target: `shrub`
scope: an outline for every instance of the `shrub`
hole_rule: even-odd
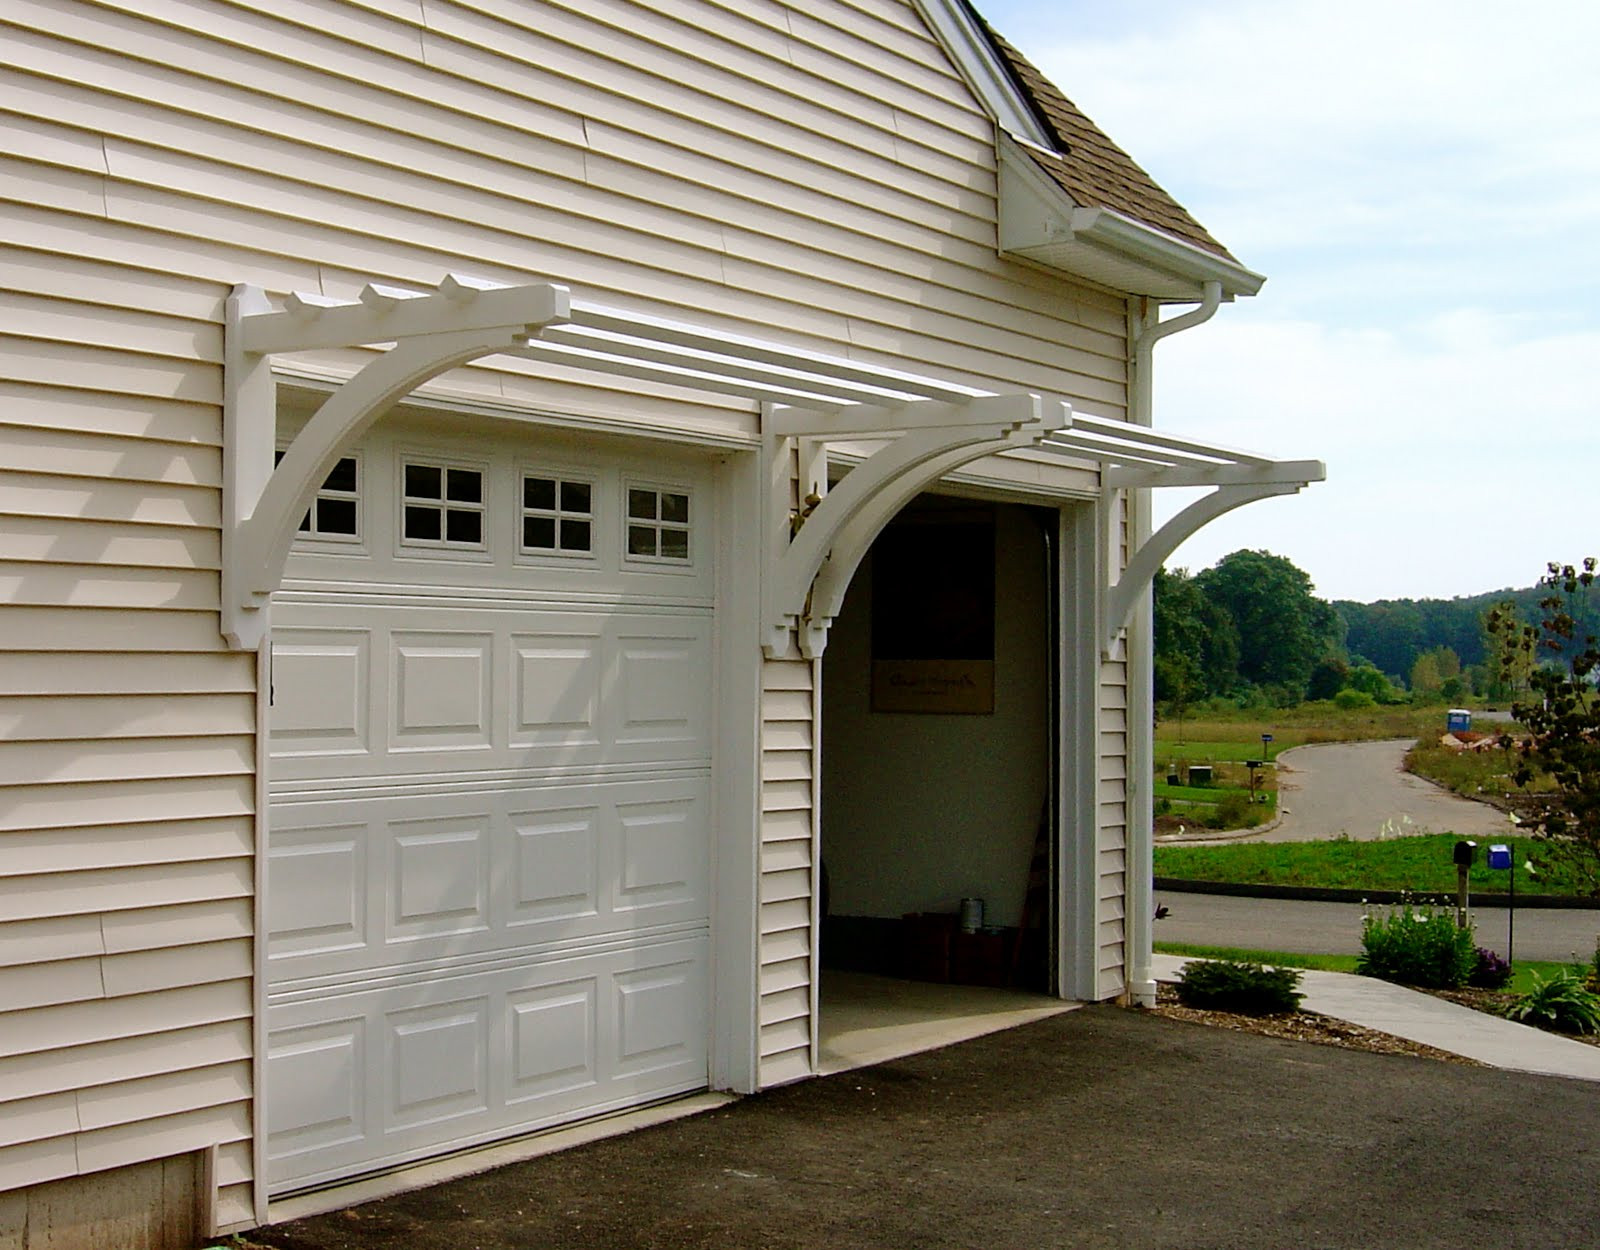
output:
[[[1468,979],[1468,983],[1473,987],[1496,990],[1503,988],[1512,976],[1512,967],[1495,952],[1487,948],[1479,947],[1477,951],[1476,964]]]
[[[1349,710],[1371,708],[1376,706],[1376,701],[1373,696],[1364,691],[1347,688],[1339,691],[1334,697],[1334,702],[1339,709]]]
[[[1230,791],[1223,794],[1210,816],[1205,822],[1211,828],[1224,830],[1244,827],[1253,823],[1256,814],[1251,808],[1247,794],[1240,791]]]
[[[1192,961],[1186,964],[1176,985],[1179,1000],[1187,1006],[1253,1015],[1264,1015],[1297,1011],[1303,995],[1296,990],[1302,974],[1293,968],[1270,968],[1255,962],[1226,960]]]
[[[1386,915],[1367,914],[1363,919],[1362,951],[1356,968],[1359,973],[1399,983],[1432,988],[1458,988],[1467,981],[1477,965],[1477,951],[1471,927],[1458,928],[1452,909],[1407,903],[1389,908]]]
[[[1507,1018],[1546,1029],[1576,1033],[1600,1033],[1600,997],[1585,987],[1582,977],[1576,971],[1562,971],[1546,982],[1537,972],[1532,975],[1533,989],[1519,996],[1504,1010]]]

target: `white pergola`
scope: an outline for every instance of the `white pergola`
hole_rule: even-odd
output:
[[[982,456],[1028,448],[1099,469],[1105,498],[1119,489],[1164,486],[1213,486],[1142,545],[1102,598],[1101,641],[1109,647],[1142,591],[1171,550],[1209,520],[1255,499],[1294,492],[1324,475],[1316,461],[1274,461],[1133,425],[1076,415],[1064,401],[1029,393],[1004,394],[571,298],[569,289],[553,284],[505,286],[450,274],[430,293],[370,283],[353,302],[294,292],[276,309],[259,287],[235,287],[227,309],[222,631],[234,647],[256,649],[267,633],[270,596],[280,583],[300,519],[335,461],[394,404],[434,377],[473,360],[502,355],[742,398],[760,404],[768,502],[764,521],[763,644],[770,655],[786,654],[793,636],[806,656],[820,656],[850,580],[876,535],[911,498],[946,474]],[[274,464],[277,412],[272,360],[283,353],[392,344],[337,388]],[[829,440],[888,439],[829,491],[825,466]],[[821,500],[801,518],[794,517],[790,490],[796,466]]]

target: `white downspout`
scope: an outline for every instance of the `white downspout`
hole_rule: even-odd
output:
[[[1146,587],[1131,611],[1127,632],[1129,728],[1128,747],[1129,802],[1127,816],[1125,953],[1127,960],[1127,999],[1137,1005],[1154,1006],[1155,982],[1151,968],[1154,915],[1152,875],[1153,863],[1153,672],[1151,648],[1153,641],[1152,594]],[[1210,280],[1203,285],[1200,305],[1167,321],[1159,320],[1159,307],[1131,316],[1130,409],[1132,422],[1144,427],[1152,426],[1153,391],[1152,387],[1153,349],[1161,339],[1207,322],[1221,305],[1222,283]],[[1128,504],[1135,551],[1151,538],[1150,488],[1130,491]]]

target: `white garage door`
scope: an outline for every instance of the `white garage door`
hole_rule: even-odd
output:
[[[308,516],[274,613],[269,924],[267,1123],[271,1186],[278,1194],[706,1085],[713,518],[708,475],[694,460],[648,460],[479,433],[470,439],[399,426],[373,438],[333,471]]]

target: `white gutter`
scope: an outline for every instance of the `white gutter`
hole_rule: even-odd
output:
[[[1267,279],[1242,265],[1109,208],[1080,206],[1073,208],[1070,219],[1071,233],[1076,240],[1131,258],[1202,284],[1216,282],[1227,285],[1229,296],[1257,294]]]
[[[1156,984],[1152,969],[1154,912],[1153,885],[1153,593],[1146,588],[1130,615],[1127,635],[1129,743],[1128,778],[1126,912],[1125,930],[1126,990],[1130,1002],[1143,1006],[1155,1006]],[[1213,279],[1204,283],[1200,305],[1166,321],[1160,320],[1160,304],[1150,304],[1143,314],[1131,314],[1130,408],[1133,422],[1142,427],[1152,426],[1154,347],[1161,339],[1205,323],[1215,314],[1222,300],[1222,282]],[[1141,550],[1151,537],[1150,489],[1142,488],[1128,491],[1135,551]]]

